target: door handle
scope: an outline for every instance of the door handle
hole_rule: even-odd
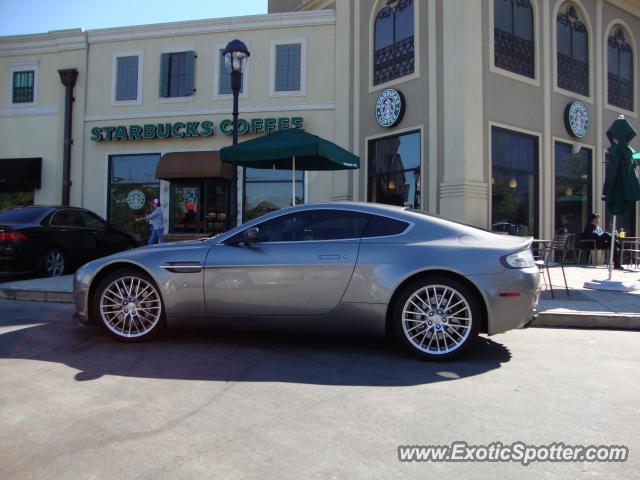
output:
[[[341,255],[337,254],[331,255],[333,254],[326,254],[322,255],[318,255],[318,259],[321,260],[339,260],[341,257]]]

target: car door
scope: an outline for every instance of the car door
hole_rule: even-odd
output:
[[[242,233],[224,243],[217,244],[210,250],[205,263],[204,285],[207,313],[222,315],[254,315],[258,316],[315,315],[328,313],[338,305],[350,281],[357,259],[361,235],[368,218],[366,214],[346,210],[330,209],[314,209],[301,211],[281,216],[258,225],[258,241],[250,244],[242,242]]]
[[[92,258],[92,254],[95,250],[95,241],[89,230],[85,225],[79,210],[70,208],[63,208],[54,213],[50,219],[49,223],[51,234],[51,242],[54,246],[63,250],[69,262],[73,264],[78,264],[83,263]]]
[[[121,232],[114,229],[110,228],[107,222],[93,212],[82,210],[80,213],[86,227],[90,230],[95,242],[95,247],[94,257],[97,258],[125,250],[131,246],[131,239]]]

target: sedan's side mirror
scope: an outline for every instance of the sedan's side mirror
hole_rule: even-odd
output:
[[[243,232],[243,239],[246,244],[250,244],[258,242],[258,236],[259,230],[257,227],[253,227],[248,229]]]

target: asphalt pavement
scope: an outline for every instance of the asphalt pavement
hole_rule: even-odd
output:
[[[627,331],[526,329],[479,340],[462,360],[431,364],[406,355],[383,338],[364,331],[256,327],[173,331],[154,342],[124,345],[107,338],[95,327],[81,327],[71,322],[72,306],[67,304],[0,300],[0,479],[74,479],[317,478],[487,478],[561,479],[572,478],[638,478],[640,442],[637,411],[640,394],[640,333]],[[447,444],[458,439],[473,444],[522,441],[531,444],[623,444],[632,450],[627,463],[539,463],[525,466],[515,463],[399,463],[397,445]]]

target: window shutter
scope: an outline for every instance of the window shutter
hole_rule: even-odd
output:
[[[169,62],[170,54],[168,53],[161,54],[160,77],[160,81],[159,96],[165,98],[169,96]]]
[[[195,60],[196,56],[194,51],[186,52],[186,76],[185,95],[190,96],[194,94],[195,90],[194,86],[195,82]]]

